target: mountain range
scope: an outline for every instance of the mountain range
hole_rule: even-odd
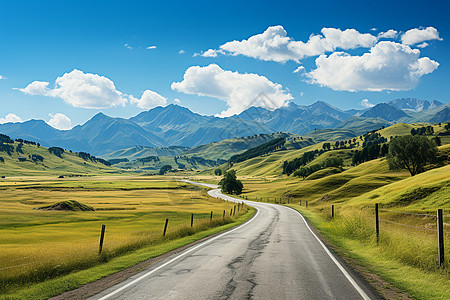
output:
[[[135,116],[128,119],[110,117],[100,112],[85,123],[66,131],[58,130],[50,126],[42,120],[31,120],[20,123],[8,123],[0,125],[0,132],[15,138],[21,138],[35,141],[44,146],[57,146],[76,151],[84,151],[100,156],[119,150],[136,146],[157,147],[177,146],[194,147],[231,138],[247,136],[264,133],[283,132],[288,132],[300,135],[305,135],[316,130],[339,128],[343,130],[348,134],[358,135],[374,129],[400,122],[410,123],[417,122],[444,122],[449,120],[450,104],[443,104],[435,100],[430,101],[411,98],[394,99],[387,103],[381,103],[364,110],[352,110],[344,111],[332,106],[325,102],[319,101],[307,106],[301,106],[292,102],[285,106],[272,111],[258,107],[252,107],[237,115],[225,118],[201,115],[193,112],[187,108],[172,104],[165,107],[158,107],[142,112]]]

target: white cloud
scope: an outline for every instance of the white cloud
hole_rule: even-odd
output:
[[[96,109],[107,108],[126,104],[127,100],[127,96],[116,89],[114,83],[106,77],[95,74],[87,73],[75,69],[69,73],[66,73],[62,76],[57,78],[55,82],[55,88],[51,89],[48,88],[49,82],[34,81],[26,87],[19,90],[25,93],[33,95],[40,95],[49,96],[62,99],[70,106],[91,109]]]
[[[0,124],[11,123],[23,122],[22,121],[22,119],[18,116],[16,114],[10,113],[5,116],[6,117],[0,118]]]
[[[304,96],[304,92],[300,92],[300,96],[303,97]]]
[[[374,27],[369,30],[371,31],[377,31],[378,29]]]
[[[425,42],[422,43],[415,46],[419,48],[424,48],[428,46],[429,46],[429,44]]]
[[[387,31],[379,33],[377,37],[378,39],[382,38],[391,39],[396,39],[398,35],[398,32],[395,30],[391,29]]]
[[[417,28],[409,30],[404,33],[401,38],[402,43],[408,45],[412,45],[426,41],[431,40],[438,40],[442,41],[443,39],[439,37],[439,32],[433,27],[428,27],[424,29],[419,29]]]
[[[7,79],[5,76],[0,75],[0,80],[4,80]]]
[[[288,34],[283,27],[281,25],[268,27],[263,33],[252,36],[246,40],[238,41],[231,41],[221,45],[219,50],[210,49],[201,54],[202,56],[215,57],[219,54],[242,55],[266,61],[285,62],[291,60],[298,62],[302,58],[319,55],[336,50],[337,48],[344,49],[352,49],[362,47],[371,47],[376,43],[377,38],[369,33],[362,34],[354,29],[347,29],[343,31],[335,28],[323,28],[320,34],[310,36],[309,40],[305,43],[301,41],[296,41],[286,35]]]
[[[62,130],[70,130],[72,127],[72,123],[70,118],[69,118],[65,115],[61,113],[57,113],[53,115],[51,114],[48,115],[52,118],[47,122],[50,126],[51,126],[57,129]]]
[[[440,64],[426,57],[419,58],[421,52],[417,49],[412,49],[408,46],[393,42],[387,41],[382,41],[371,48],[369,53],[366,53],[361,56],[352,56],[343,52],[335,52],[328,56],[322,55],[316,59],[316,66],[317,68],[304,75],[309,78],[308,83],[326,86],[335,90],[356,91],[380,91],[384,90],[391,91],[409,90],[415,87],[421,77],[434,71]]]
[[[219,116],[223,117],[237,114],[252,106],[257,106],[272,110],[285,105],[287,101],[294,98],[279,84],[269,81],[266,77],[255,74],[242,74],[221,69],[217,64],[211,64],[205,67],[193,66],[187,69],[182,82],[173,82],[171,86],[172,89],[183,93],[211,97],[219,99],[226,102],[228,107],[227,111],[222,111]]]
[[[185,52],[183,49],[179,50],[178,54],[179,53],[180,54],[184,54]]]
[[[145,90],[142,95],[140,99],[134,98],[133,96],[129,96],[130,100],[130,102],[135,103],[136,103],[139,108],[145,109],[149,109],[153,108],[157,106],[163,106],[167,105],[167,98],[164,97],[153,91],[149,90]]]
[[[210,49],[206,51],[201,54],[200,55],[204,57],[217,57],[219,53],[220,54],[224,54],[224,51],[220,50],[219,50]]]
[[[125,47],[129,49],[133,49],[133,47],[132,47],[128,44],[124,44],[124,48]]]
[[[155,49],[158,47],[155,45],[151,45],[153,46],[148,46],[146,49],[148,50]]]
[[[364,99],[359,103],[365,108],[370,108],[375,106],[374,104],[370,103],[368,99]]]
[[[175,103],[179,104],[182,102],[178,99],[174,99],[174,101]]]
[[[294,70],[293,73],[301,73],[305,72],[305,68],[302,66],[300,66]]]
[[[48,82],[38,81],[34,81],[24,88],[18,88],[20,89],[14,88],[26,94],[33,95],[41,95],[48,96],[48,94],[50,90],[48,87],[49,83]]]

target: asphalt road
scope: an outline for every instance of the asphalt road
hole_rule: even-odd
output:
[[[89,299],[347,299],[376,299],[380,298],[364,282],[329,252],[320,240],[316,237],[300,214],[292,209],[278,205],[245,201],[249,205],[258,209],[257,213],[250,221],[236,228],[191,247],[180,253],[176,254],[119,284],[105,290]],[[218,197],[231,201],[236,199],[222,194],[219,189],[208,191],[211,196]],[[215,185],[201,184],[211,187]]]

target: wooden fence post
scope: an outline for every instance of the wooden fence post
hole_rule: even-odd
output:
[[[308,201],[306,201],[306,204],[305,206],[307,209],[308,205]]]
[[[332,218],[334,218],[334,205],[332,205]]]
[[[234,205],[233,216],[235,215],[236,211],[236,205]]]
[[[210,216],[210,222],[212,222],[213,215],[213,211],[211,211]]]
[[[195,214],[191,214],[191,227],[193,227],[194,215]]]
[[[233,208],[231,208],[230,212],[230,216],[232,216]]]
[[[437,212],[437,218],[438,238],[438,248],[439,260],[439,264],[440,266],[444,266],[444,249],[443,220],[443,214],[442,209],[438,209]]]
[[[107,226],[103,225],[102,226],[100,238],[99,247],[99,254],[101,254],[103,246],[105,231],[105,227]]]
[[[379,242],[379,232],[380,234],[379,229],[379,205],[377,202],[375,205],[375,211],[376,227],[376,239],[378,245]]]
[[[164,237],[166,234],[166,232],[168,224],[169,219],[166,219],[164,228],[163,235]]]
[[[225,210],[223,210],[223,220],[225,220]]]

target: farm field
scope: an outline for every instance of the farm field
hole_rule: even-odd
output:
[[[62,179],[42,176],[38,177],[7,178],[0,181],[0,242],[2,249],[0,256],[0,289],[13,295],[16,288],[57,277],[75,271],[89,268],[149,245],[157,245],[215,227],[235,223],[242,214],[248,213],[246,206],[230,218],[230,211],[236,205],[212,198],[206,194],[206,189],[178,182],[171,181],[172,177],[121,177],[117,176]],[[94,208],[94,211],[76,211],[42,210],[38,208],[69,200],[73,200]],[[106,225],[106,229],[102,254],[98,255],[99,247],[99,238],[102,225]],[[166,237],[162,238],[165,219],[169,219]],[[194,214],[194,227],[190,227],[191,214]],[[209,220],[213,210],[213,222]],[[225,210],[226,218],[222,218]]]

